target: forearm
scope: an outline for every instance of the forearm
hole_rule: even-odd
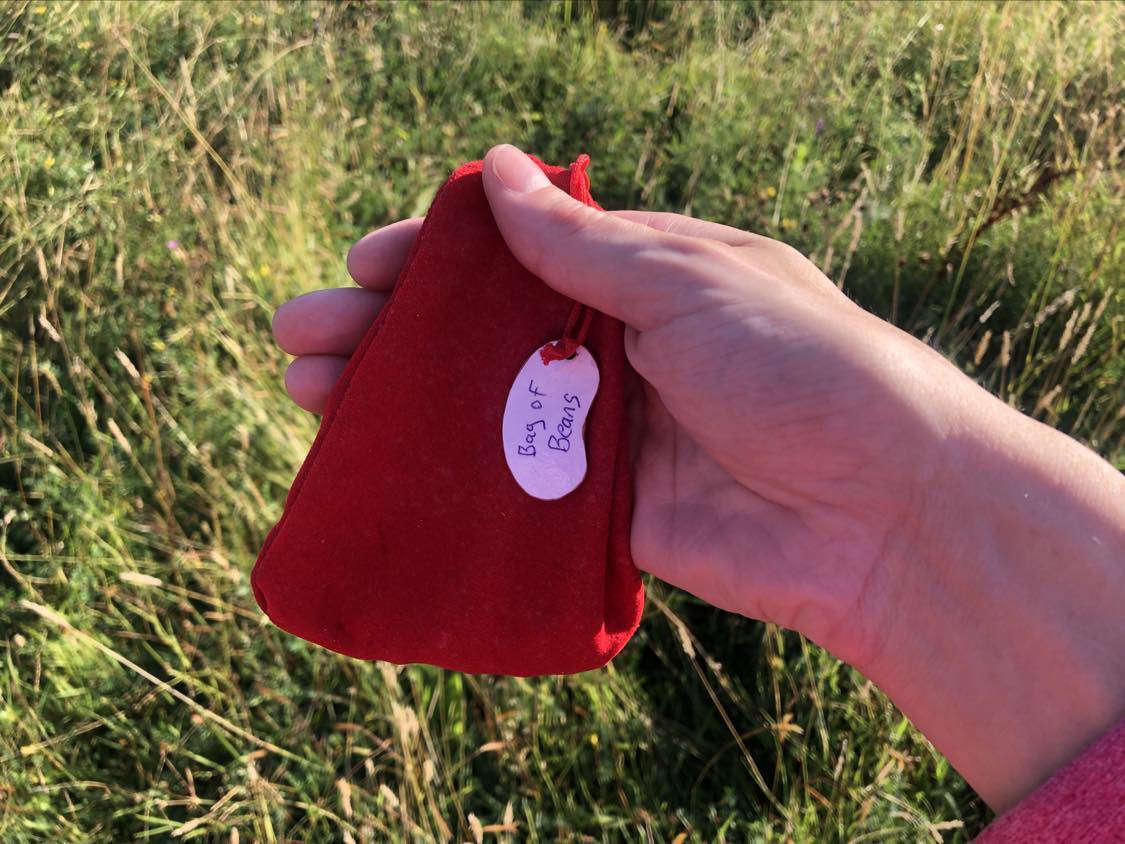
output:
[[[894,591],[898,612],[890,615],[881,650],[865,670],[995,809],[1002,810],[1015,803],[1125,715],[1125,480],[1110,465],[1074,441],[983,395],[943,447],[943,467],[925,500],[927,504],[900,547]]]

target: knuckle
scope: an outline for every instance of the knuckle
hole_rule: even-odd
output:
[[[782,258],[795,264],[803,264],[808,263],[808,259],[801,251],[787,243],[782,241],[773,241],[774,248]]]
[[[552,226],[562,237],[572,237],[579,236],[587,232],[595,223],[598,218],[598,212],[563,194],[559,194],[552,198],[551,203],[546,210]]]
[[[692,238],[675,244],[674,250],[694,267],[717,268],[733,269],[735,267],[742,267],[736,248],[724,242],[702,238]]]

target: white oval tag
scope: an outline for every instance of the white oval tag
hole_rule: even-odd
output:
[[[523,366],[510,390],[504,414],[502,433],[507,464],[519,486],[531,496],[545,500],[559,499],[574,490],[584,478],[587,468],[584,435],[586,418],[599,385],[599,372],[593,357],[584,346],[579,346],[573,357],[544,363],[538,347]]]

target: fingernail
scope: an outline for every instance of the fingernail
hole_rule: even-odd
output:
[[[493,155],[492,160],[493,172],[505,187],[518,193],[526,193],[549,186],[550,182],[538,165],[516,147],[509,145],[501,145]]]

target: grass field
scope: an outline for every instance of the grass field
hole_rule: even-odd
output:
[[[588,151],[594,192],[604,206],[678,210],[772,235],[803,249],[858,302],[939,347],[986,387],[1125,465],[1123,182],[1125,6],[1118,4],[770,4],[579,2],[410,5],[9,2],[0,3],[0,841],[168,841],[962,841],[991,817],[956,773],[866,680],[795,635],[712,609],[656,583],[639,635],[610,668],[582,676],[526,681],[348,661],[277,631],[261,617],[246,575],[315,431],[316,420],[287,402],[281,383],[287,359],[270,343],[270,314],[287,296],[347,282],[342,258],[354,237],[385,222],[420,213],[453,167],[506,140],[560,164]]]

